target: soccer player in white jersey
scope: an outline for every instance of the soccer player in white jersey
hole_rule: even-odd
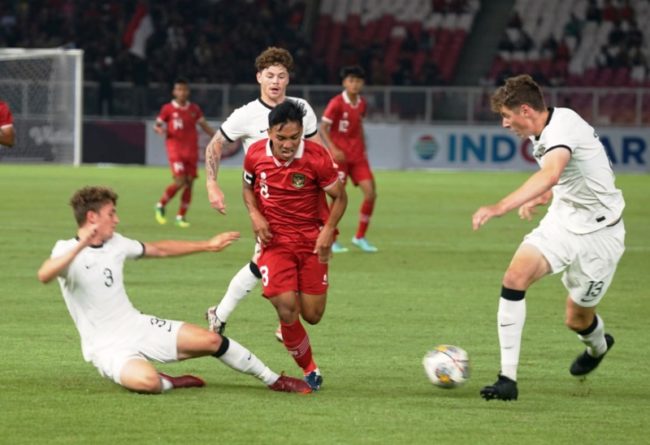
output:
[[[67,307],[80,335],[84,359],[93,363],[101,375],[132,391],[157,394],[173,388],[204,386],[204,380],[190,375],[173,377],[157,372],[150,361],[165,363],[211,355],[238,371],[255,376],[271,389],[277,391],[308,393],[312,390],[304,381],[276,374],[244,347],[233,340],[192,324],[145,315],[134,308],[126,293],[123,280],[123,266],[127,258],[177,256],[206,251],[219,252],[240,237],[238,232],[225,232],[205,241],[163,241],[142,243],[125,237],[115,232],[119,219],[116,212],[117,195],[107,187],[85,187],[74,194],[70,202],[78,226],[77,237],[55,243],[50,259],[45,260],[38,272],[38,279],[45,284],[57,277]]]
[[[516,208],[521,218],[531,220],[536,206],[552,201],[546,214],[537,227],[523,239],[504,275],[497,316],[497,325],[501,354],[501,369],[496,382],[483,388],[480,393],[484,399],[516,400],[518,396],[517,375],[522,333],[526,316],[525,293],[532,284],[547,274],[563,273],[562,281],[568,292],[565,313],[565,323],[586,346],[586,350],[575,359],[569,370],[573,376],[583,376],[594,370],[614,343],[614,338],[606,332],[603,320],[596,312],[596,307],[610,286],[618,263],[624,251],[625,230],[621,215],[625,204],[621,191],[615,187],[615,178],[603,145],[593,128],[570,108],[546,108],[541,88],[527,74],[510,78],[493,95],[491,101],[492,109],[501,115],[503,126],[523,138],[529,138],[533,145],[533,154],[540,167],[524,184],[495,204],[481,207],[472,216],[473,229],[477,230],[492,218],[500,216]]]
[[[300,103],[306,111],[303,121],[303,138],[324,145],[317,132],[318,126],[317,118],[313,110],[305,100],[299,98],[286,96],[286,90],[289,83],[290,73],[293,69],[293,58],[287,50],[275,47],[269,47],[256,58],[255,65],[257,71],[256,78],[260,86],[260,97],[235,110],[221,126],[206,148],[205,160],[208,196],[211,206],[222,214],[226,214],[226,204],[217,178],[221,156],[224,146],[240,140],[246,153],[251,144],[259,140],[267,138],[268,115],[274,107],[288,99]],[[259,256],[259,247],[257,243],[252,258],[232,279],[224,296],[218,305],[208,308],[206,316],[210,330],[222,333],[226,322],[235,308],[262,278],[256,263]],[[281,342],[281,335],[279,327],[275,334]]]

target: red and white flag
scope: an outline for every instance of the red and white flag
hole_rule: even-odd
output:
[[[124,44],[129,48],[129,52],[141,58],[146,58],[146,47],[147,39],[152,35],[154,30],[152,20],[147,9],[144,5],[141,4],[136,7],[135,13],[128,25],[125,32],[123,39]]]

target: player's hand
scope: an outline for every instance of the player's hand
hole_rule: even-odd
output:
[[[473,230],[477,230],[486,223],[492,218],[496,216],[501,216],[502,213],[499,210],[498,205],[492,205],[490,206],[484,206],[479,208],[474,214],[472,218],[472,224]]]
[[[536,214],[536,210],[537,204],[535,204],[528,202],[530,203],[526,203],[519,207],[518,212],[519,217],[523,220],[524,219],[530,221],[532,220],[534,215]]]
[[[79,230],[79,242],[84,246],[89,246],[92,242],[93,238],[97,235],[98,224],[91,224]]]
[[[254,233],[259,241],[263,246],[270,242],[273,236],[268,223],[266,219],[259,213],[254,213],[256,214],[251,214],[251,219]]]
[[[223,193],[217,183],[213,182],[209,182],[207,185],[208,198],[212,208],[225,215],[226,213],[226,209],[225,198]]]
[[[334,241],[334,233],[335,231],[332,227],[324,226],[319,235],[316,241],[315,248],[313,253],[317,254],[320,263],[328,263],[332,255],[331,247]]]
[[[344,163],[346,159],[345,154],[342,150],[337,147],[333,145],[331,147],[331,151],[333,159],[338,163]]]
[[[162,125],[154,125],[154,128],[153,128],[156,133],[162,136],[163,134],[164,136],[165,131]]]
[[[215,236],[208,241],[208,250],[215,252],[221,251],[240,238],[240,232],[227,232],[221,233]]]

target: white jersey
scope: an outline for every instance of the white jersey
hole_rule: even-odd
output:
[[[265,103],[259,98],[241,107],[234,110],[221,126],[220,131],[228,141],[233,142],[241,139],[245,154],[249,147],[255,142],[262,139],[268,138],[268,116],[273,107]],[[286,99],[295,101],[302,105],[307,113],[303,118],[303,138],[309,138],[313,136],[317,133],[317,118],[311,106],[304,99],[293,97],[287,97]]]
[[[93,359],[93,352],[112,343],[117,338],[115,334],[128,332],[129,328],[141,313],[133,307],[126,293],[123,280],[123,265],[125,260],[142,256],[144,252],[144,245],[115,233],[112,238],[100,246],[84,248],[60,274],[58,279],[66,305],[80,335],[83,355],[86,361]],[[52,251],[51,258],[60,256],[75,247],[79,241],[74,239],[57,241]]]
[[[554,149],[570,149],[571,157],[558,182],[553,188],[553,200],[547,213],[554,215],[569,231],[578,234],[591,233],[617,221],[621,217],[625,204],[621,191],[614,186],[615,178],[604,147],[594,129],[575,112],[571,109],[555,107],[549,110],[550,114],[545,127],[539,137],[530,137],[533,144],[533,154],[540,166],[544,163],[544,154]]]

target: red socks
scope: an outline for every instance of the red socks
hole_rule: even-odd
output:
[[[360,213],[358,229],[356,235],[356,239],[364,238],[367,230],[374,207],[374,201],[364,200],[361,206]]]
[[[186,186],[181,197],[181,204],[178,212],[178,216],[184,217],[186,214],[192,199],[192,188],[193,187],[189,186],[187,188]]]
[[[176,194],[180,188],[175,184],[177,183],[173,183],[167,187],[164,193],[159,202],[160,205],[165,206]]]
[[[299,319],[292,324],[288,324],[281,322],[281,328],[283,339],[283,343],[296,362],[303,370],[306,375],[316,369],[317,367],[312,357],[312,352],[308,335]]]

